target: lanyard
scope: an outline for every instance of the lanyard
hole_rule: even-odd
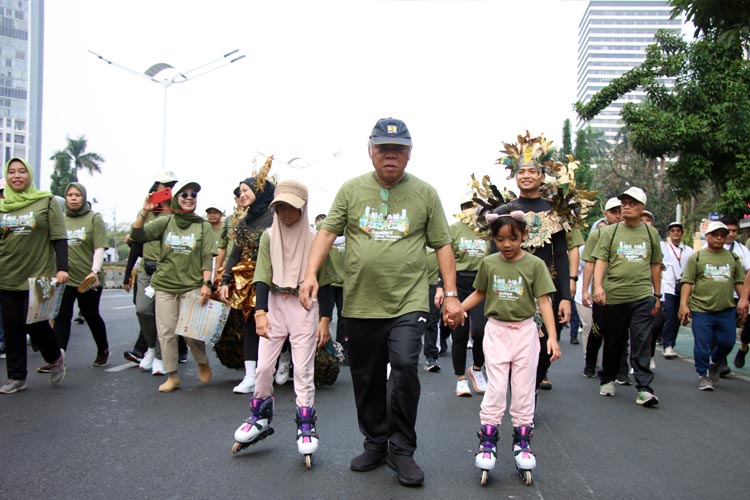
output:
[[[675,247],[671,242],[669,242],[669,246],[674,256],[676,257],[678,265],[680,268],[680,270],[682,270],[681,259],[683,253],[683,249],[679,247]],[[679,257],[675,249],[675,248],[679,249]]]

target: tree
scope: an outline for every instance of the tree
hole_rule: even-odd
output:
[[[723,40],[740,39],[744,38],[746,42],[750,33],[750,0],[670,0],[673,6],[672,17],[673,19],[683,12],[687,20],[692,22],[696,27],[695,36],[709,33],[714,29]]]
[[[101,173],[101,164],[106,161],[102,156],[94,152],[86,152],[87,146],[87,139],[82,135],[75,139],[66,138],[67,144],[65,149],[55,152],[50,159],[55,161],[55,168],[57,168],[58,162],[63,157],[67,157],[69,161],[67,165],[71,172],[73,181],[78,181],[78,174],[79,170],[86,170],[90,174],[97,173]]]
[[[65,195],[65,189],[70,182],[74,182],[76,180],[70,164],[71,162],[70,157],[66,154],[62,152],[56,152],[50,159],[55,161],[54,169],[51,175],[51,181],[50,190],[52,194],[64,197]]]
[[[641,104],[627,103],[620,114],[628,129],[628,139],[634,151],[658,163],[660,184],[655,187],[663,194],[667,183],[681,200],[703,193],[709,183],[719,196],[721,210],[736,213],[748,212],[745,200],[750,199],[750,184],[735,182],[746,174],[748,163],[742,159],[750,147],[750,63],[745,59],[740,42],[721,40],[713,30],[701,39],[688,43],[679,36],[666,31],[656,33],[656,43],[648,47],[645,62],[611,82],[586,104],[576,103],[576,109],[580,117],[590,120],[610,103],[638,87],[642,87],[649,98]],[[674,78],[675,84],[671,91],[665,84],[664,78]],[[666,158],[679,158],[673,163],[668,163]]]

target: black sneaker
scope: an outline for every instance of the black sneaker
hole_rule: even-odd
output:
[[[539,385],[539,389],[544,390],[550,390],[552,389],[552,385],[548,378],[544,377],[540,383]]]
[[[78,324],[80,325],[84,324],[85,321],[83,317],[79,315],[73,320]]]
[[[93,365],[95,367],[103,367],[108,365],[108,361],[110,354],[108,350],[106,350],[102,352],[98,352],[94,362]]]
[[[719,374],[720,378],[730,378],[731,374],[732,373],[730,368],[725,364],[721,364],[720,366],[720,370]]]
[[[734,359],[734,366],[737,368],[743,368],[745,365],[745,359],[748,352],[749,351],[743,351],[739,348]]]
[[[123,355],[125,359],[134,363],[138,364],[142,361],[143,357],[143,353],[139,351],[134,350],[132,351],[124,351]]]
[[[438,359],[428,358],[424,367],[424,370],[430,372],[438,372],[442,369],[441,368],[436,360]]]
[[[386,459],[386,463],[395,471],[397,472],[399,483],[405,486],[421,486],[424,482],[424,474],[422,470],[410,455],[398,455],[389,453]]]
[[[583,372],[583,376],[587,378],[594,378],[596,373],[596,369],[594,367],[586,366]]]
[[[571,337],[570,340],[570,344],[576,345],[580,344],[580,343],[577,337]]]
[[[4,343],[0,342],[0,359],[5,359],[6,357],[6,351]]]
[[[182,364],[184,364],[188,362],[188,356],[187,352],[185,353],[179,353],[178,358],[178,362]]]
[[[350,464],[350,470],[358,472],[364,472],[372,470],[382,464],[386,457],[386,452],[366,449],[361,454],[353,458]]]

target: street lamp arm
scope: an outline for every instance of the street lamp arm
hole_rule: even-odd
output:
[[[159,83],[159,81],[144,73],[112,61],[107,59],[101,55],[96,53],[91,50],[87,50],[99,59],[108,64],[118,68],[142,78]]]
[[[219,58],[203,64],[189,70],[180,73],[178,77],[182,77],[182,81],[173,81],[173,83],[182,83],[190,79],[194,79],[198,77],[214,71],[233,63],[245,57],[245,55],[241,55],[232,59],[228,58],[240,51],[236,49],[225,54]],[[205,70],[203,69],[213,65],[217,65]],[[198,74],[192,74],[200,70],[204,70],[197,73]]]

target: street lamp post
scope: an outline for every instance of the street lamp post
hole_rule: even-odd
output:
[[[141,72],[107,59],[101,55],[89,50],[90,53],[106,63],[140,77],[156,83],[162,86],[164,90],[163,103],[162,160],[162,169],[166,171],[166,143],[167,121],[167,104],[168,88],[175,84],[182,83],[194,80],[199,77],[217,70],[245,58],[244,54],[238,54],[239,50],[236,49],[225,54],[221,57],[184,72],[179,71],[169,64],[165,63],[158,63],[151,65],[146,71]],[[169,78],[158,78],[156,77],[164,71],[169,69],[177,71],[176,75]]]

